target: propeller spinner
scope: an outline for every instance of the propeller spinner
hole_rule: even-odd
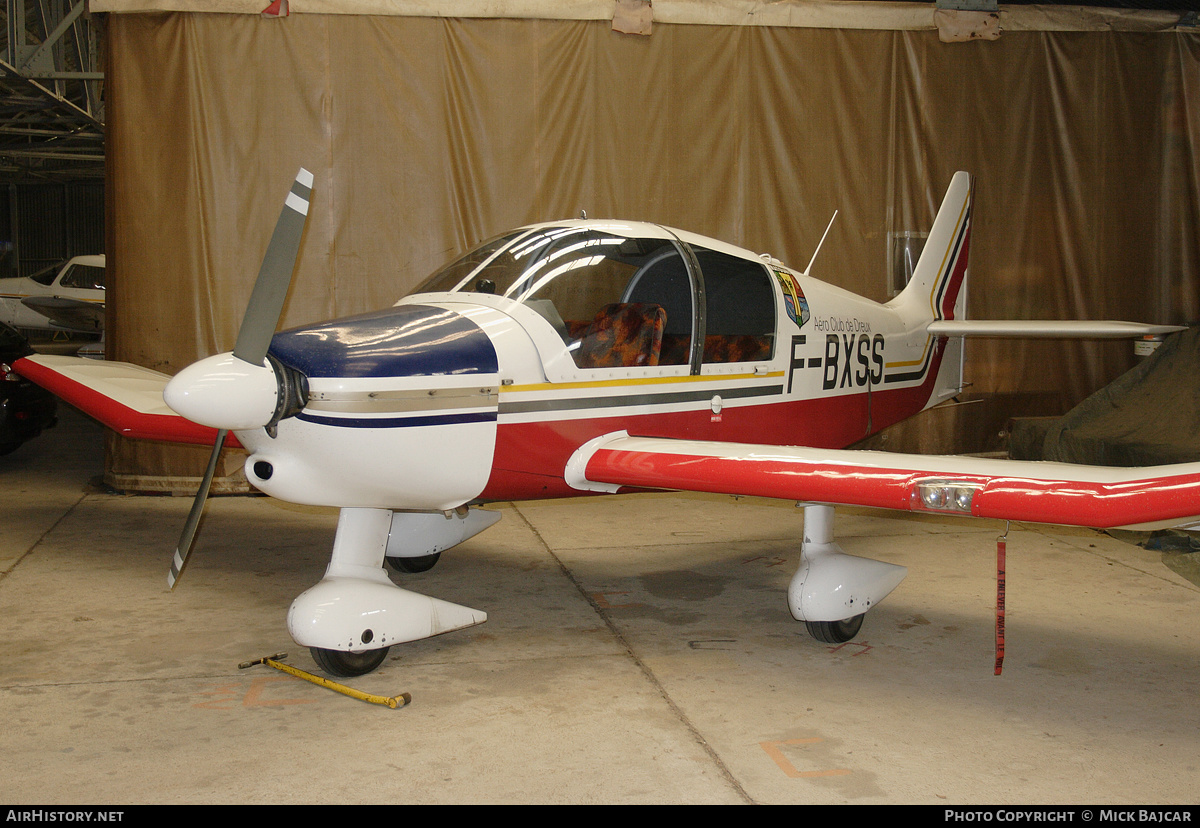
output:
[[[220,454],[229,431],[251,429],[269,425],[278,413],[280,391],[276,371],[267,361],[267,352],[278,324],[296,263],[307,216],[313,180],[311,172],[301,168],[290,190],[266,251],[232,352],[209,357],[186,368],[170,381],[164,391],[164,401],[176,412],[192,421],[219,429],[217,439],[176,549],[167,584],[173,589],[187,561]]]

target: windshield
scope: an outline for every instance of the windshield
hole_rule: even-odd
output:
[[[48,286],[53,283],[54,279],[59,271],[62,267],[64,263],[60,262],[59,263],[43,268],[30,276],[30,279],[40,284]]]
[[[491,263],[498,253],[514,239],[528,233],[530,231],[518,231],[489,239],[436,272],[413,292],[419,293],[438,292],[450,292],[465,290],[477,292],[494,293],[494,289],[480,289],[489,282],[486,271],[491,270]],[[483,265],[483,269],[470,287],[465,286],[468,280]],[[506,260],[502,259],[496,263],[496,269],[505,270]]]
[[[494,294],[524,304],[549,321],[568,346],[579,368],[688,363],[694,324],[692,283],[680,247],[670,239],[635,237],[597,226],[553,226],[517,232],[486,242],[432,276],[417,292],[454,291]],[[599,344],[616,337],[626,344],[616,349]]]
[[[519,231],[488,240],[437,272],[414,292],[464,291],[501,295],[522,303],[549,288],[550,283],[559,277],[570,274],[570,281],[577,282],[581,276],[613,282],[613,266],[623,274],[622,287],[651,254],[666,248],[675,251],[674,245],[666,239],[639,239],[597,228],[568,226]]]

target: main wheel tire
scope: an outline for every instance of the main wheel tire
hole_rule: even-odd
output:
[[[387,647],[357,653],[312,647],[310,652],[314,660],[321,669],[330,674],[341,677],[351,677],[363,675],[376,669],[386,658],[389,648]]]
[[[414,574],[426,572],[433,568],[440,558],[440,553],[434,553],[429,555],[414,557],[385,557],[385,563],[396,572],[407,574]]]
[[[821,642],[837,644],[844,643],[854,638],[860,630],[866,613],[848,619],[830,622],[820,621],[805,621],[808,633]]]

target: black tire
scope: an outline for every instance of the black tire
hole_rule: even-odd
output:
[[[332,675],[342,677],[352,677],[366,674],[376,669],[386,658],[389,648],[385,647],[358,653],[311,647],[310,652],[317,665],[326,672]]]
[[[805,621],[806,627],[809,634],[819,641],[826,643],[837,644],[848,642],[856,636],[861,628],[866,613],[845,620],[829,622],[819,621]]]
[[[440,553],[434,553],[429,555],[414,557],[385,557],[386,564],[395,571],[404,574],[416,574],[430,571],[440,558]]]

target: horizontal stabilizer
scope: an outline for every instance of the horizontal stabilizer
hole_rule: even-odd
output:
[[[1099,321],[989,320],[955,320],[932,321],[927,327],[928,333],[935,336],[960,337],[1107,339],[1132,338],[1164,335],[1178,332],[1187,329],[1181,326],[1153,325],[1121,321]]]
[[[162,392],[170,376],[133,364],[54,355],[32,355],[19,360],[13,366],[17,372],[125,437],[159,441],[213,445],[217,433],[215,429],[195,424],[172,411],[163,401]],[[231,435],[228,445],[236,444]]]

